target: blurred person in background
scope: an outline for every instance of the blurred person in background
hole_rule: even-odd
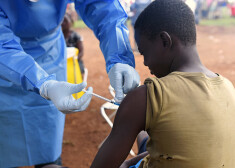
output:
[[[128,0],[120,0],[120,2],[127,14],[128,15],[130,11],[130,1]]]
[[[69,3],[68,5],[67,3],[66,13],[68,13],[71,17],[73,21],[75,21],[79,19],[79,15],[78,17],[76,10],[75,9],[75,4],[73,3]]]
[[[122,6],[127,14],[128,17],[126,21],[125,22],[125,26],[127,26],[128,28],[127,22],[129,18],[131,12],[130,9],[130,1],[128,0],[119,0]]]
[[[203,0],[185,0],[185,2],[189,7],[192,11],[195,17],[195,20],[196,24],[199,24],[200,16],[201,9],[201,5]]]
[[[195,15],[195,23],[198,24],[200,23],[202,8],[202,6],[203,0],[196,0],[196,4]]]
[[[132,25],[134,31],[134,25],[137,19],[140,14],[151,2],[151,0],[137,0],[131,5],[130,9],[131,13],[132,13],[130,17],[131,21],[131,25]],[[135,44],[133,51],[138,51],[138,49],[136,43]]]
[[[73,24],[74,23],[71,15],[67,13],[66,13],[64,17],[64,19],[62,23],[62,29],[65,39],[67,48],[68,47],[74,47],[78,49],[79,50],[78,55],[78,61],[81,73],[84,74],[84,64],[82,58],[84,54],[83,39],[81,35],[77,32],[76,32],[71,29]]]
[[[60,159],[61,153],[65,118],[65,114],[72,113],[85,110],[89,104],[92,96],[92,88],[88,88],[86,93],[80,98],[76,100],[72,97],[72,93],[77,93],[86,87],[86,83],[76,84],[77,85],[66,82],[66,64],[67,59],[65,42],[61,27],[67,5],[69,1],[65,0],[9,0],[0,2],[0,107],[0,167],[3,168],[36,165],[35,168],[40,168],[45,165],[51,163],[61,164]],[[76,10],[83,20],[94,33],[100,42],[100,47],[103,53],[106,63],[106,69],[112,86],[116,92],[115,100],[121,102],[124,97],[124,94],[136,87],[139,83],[139,74],[134,70],[135,65],[134,56],[131,49],[128,37],[128,30],[124,24],[127,17],[125,12],[120,4],[119,0],[74,0]]]

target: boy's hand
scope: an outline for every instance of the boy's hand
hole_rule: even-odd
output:
[[[114,88],[115,92],[115,101],[119,103],[123,100],[125,94],[137,87],[139,85],[140,79],[139,75],[135,69],[127,64],[116,63],[110,70],[108,74],[110,81],[111,86]]]
[[[127,161],[124,161],[120,167],[118,168],[128,168],[132,165],[128,165]]]
[[[138,168],[140,164],[142,159],[149,154],[148,153],[147,151],[144,152],[128,160],[125,160],[121,166],[118,168],[128,168],[132,166],[135,166],[135,168]]]

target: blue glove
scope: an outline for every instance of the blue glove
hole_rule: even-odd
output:
[[[58,110],[59,110],[65,114],[81,111],[85,110],[91,101],[93,89],[90,87],[88,88],[86,93],[80,98],[76,101],[73,97],[72,94],[82,91],[86,86],[86,82],[84,82],[80,84],[73,84],[66,82],[57,81],[53,80],[49,80],[45,82],[44,82],[40,88],[40,95],[45,98],[52,101]]]
[[[115,101],[119,103],[121,102],[124,97],[124,93],[125,94],[137,87],[139,85],[140,79],[139,75],[135,69],[131,66],[127,64],[116,63],[110,70],[108,74],[110,81],[111,86],[114,88],[115,92]]]

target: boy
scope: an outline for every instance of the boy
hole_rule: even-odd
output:
[[[141,162],[139,167],[150,168],[235,168],[235,162],[234,158],[235,154],[235,91],[233,86],[230,81],[218,74],[214,73],[206,68],[201,62],[196,49],[196,31],[193,13],[183,1],[179,0],[156,0],[149,5],[141,14],[138,18],[135,24],[135,38],[140,52],[144,57],[144,63],[156,77],[146,79],[145,84],[128,94],[121,104],[117,112],[112,130],[107,139],[98,152],[93,162],[91,167],[99,168],[114,168],[131,166],[124,162],[139,132],[143,130],[147,131],[149,135],[147,146],[148,155]],[[137,157],[134,164],[138,162],[143,155]]]

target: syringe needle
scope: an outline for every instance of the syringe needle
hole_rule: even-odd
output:
[[[116,102],[106,98],[94,93],[92,93],[92,95],[106,101],[119,106],[121,104],[116,103]],[[84,88],[82,91],[87,92]]]

